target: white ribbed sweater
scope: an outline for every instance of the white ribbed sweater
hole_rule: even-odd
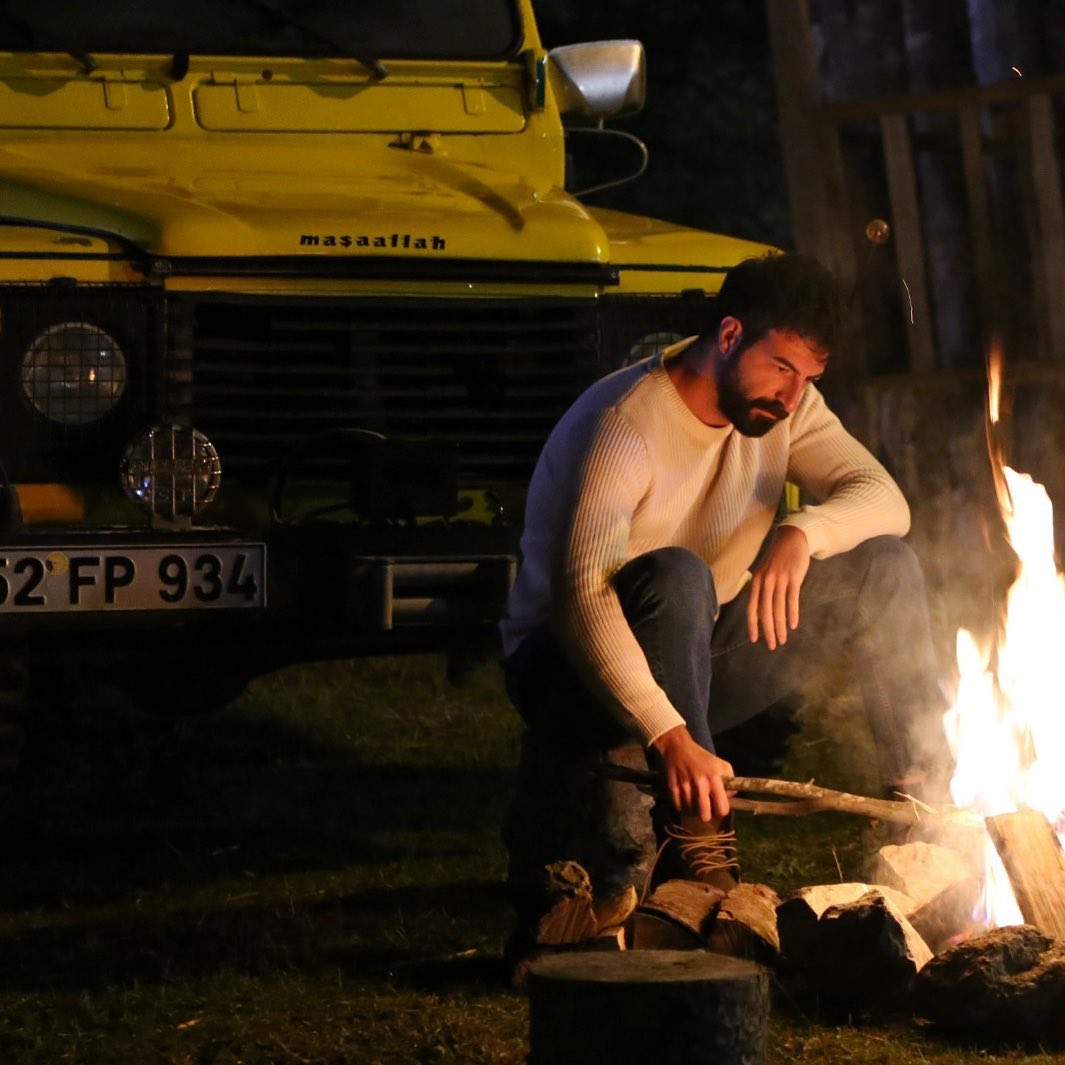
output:
[[[661,546],[684,546],[702,557],[711,569],[721,605],[734,598],[749,578],[749,568],[772,524],[786,479],[819,500],[784,519],[804,531],[815,559],[842,552],[877,534],[904,535],[909,527],[909,506],[886,470],[841,424],[813,385],[807,385],[796,412],[760,439],[705,425],[688,409],[657,356],[604,378],[585,392],[562,418],[547,441],[530,483],[522,545],[523,560],[502,625],[505,653],[510,654],[536,628],[549,623],[584,680],[627,727],[647,743],[683,721],[651,674],[644,655],[625,621],[610,577],[630,559]]]

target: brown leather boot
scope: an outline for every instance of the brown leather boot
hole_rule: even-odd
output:
[[[736,834],[732,827],[732,818],[731,814],[705,822],[694,815],[684,815],[664,823],[663,828],[666,838],[655,878],[658,882],[672,878],[693,880],[712,885],[726,893],[736,886],[740,879],[740,868],[736,851]]]

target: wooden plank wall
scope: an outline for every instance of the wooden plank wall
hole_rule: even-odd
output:
[[[1028,134],[1028,143],[1035,221],[1034,232],[1037,238],[1034,242],[1035,288],[1038,298],[1037,312],[1044,336],[1044,348],[1060,359],[1065,359],[1065,214],[1063,210],[1061,166],[1057,152],[1052,96],[1048,93],[1037,92],[1025,100]]]
[[[904,321],[904,334],[908,339],[910,368],[919,372],[930,372],[935,366],[934,338],[925,261],[925,251],[922,232],[921,209],[908,116],[902,113],[885,113],[879,118],[888,189],[892,207],[891,216],[900,282],[906,297],[902,302]]]
[[[896,305],[868,318],[862,366],[924,374],[959,368],[957,352],[948,359],[941,347],[943,307],[937,307],[930,276],[929,207],[921,186],[920,153],[956,174],[964,214],[965,264],[973,279],[974,296],[957,309],[979,340],[971,354],[973,368],[982,365],[988,343],[1005,332],[1024,360],[1065,360],[1065,229],[1059,130],[1065,103],[1065,77],[1014,80],[996,85],[828,104],[820,100],[805,0],[766,0],[780,109],[781,132],[796,248],[819,256],[835,268],[846,285],[861,284],[859,266],[869,256],[860,205],[876,200],[881,188],[886,189],[894,269],[899,284],[886,286],[882,297]],[[874,324],[887,314],[903,319],[893,336],[879,336]],[[879,137],[881,173],[869,172],[872,138]],[[860,143],[862,165],[847,165],[847,151]],[[875,350],[877,343],[895,346],[888,352]]]

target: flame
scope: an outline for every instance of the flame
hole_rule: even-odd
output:
[[[943,720],[956,763],[951,789],[955,803],[989,816],[1027,807],[1041,811],[1060,833],[1065,829],[1065,773],[1052,763],[1055,753],[1065,748],[1065,718],[1053,700],[1059,686],[1055,670],[1065,647],[1065,582],[1055,563],[1052,504],[1044,487],[1005,464],[999,427],[1001,392],[1001,354],[993,349],[988,364],[987,440],[999,505],[1009,543],[1018,558],[1018,568],[995,638],[984,648],[965,630],[959,631],[957,641],[958,686],[954,703]],[[1021,924],[1022,917],[998,855],[989,839],[985,848],[986,875],[983,919],[992,925]]]

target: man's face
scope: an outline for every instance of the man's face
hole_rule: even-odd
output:
[[[739,432],[749,437],[760,437],[795,411],[807,383],[818,380],[824,371],[828,356],[794,333],[773,329],[760,339],[746,346],[742,345],[742,330],[726,332],[723,326],[722,347],[727,340],[732,345],[722,356],[718,364],[716,378],[718,407]]]

